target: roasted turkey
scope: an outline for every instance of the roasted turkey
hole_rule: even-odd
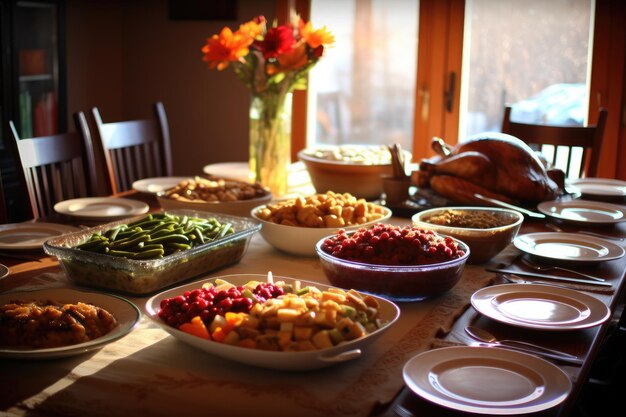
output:
[[[484,204],[483,200],[473,197],[475,193],[511,203],[523,204],[548,200],[556,198],[562,192],[564,176],[562,171],[549,168],[528,145],[521,140],[511,135],[490,132],[473,136],[453,147],[448,146],[440,138],[434,138],[432,145],[438,156],[420,161],[417,177],[418,187],[430,187],[435,193],[457,203],[472,204]]]

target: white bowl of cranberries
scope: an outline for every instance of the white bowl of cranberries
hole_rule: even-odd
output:
[[[442,294],[455,286],[460,279],[470,252],[469,247],[460,240],[413,226],[397,226],[379,223],[353,232],[340,231],[336,234],[320,240],[316,245],[316,250],[326,275],[331,284],[343,288],[353,288],[360,291],[382,296],[393,301],[416,301]]]

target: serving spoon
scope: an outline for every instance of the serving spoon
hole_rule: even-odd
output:
[[[537,354],[545,357],[580,365],[582,364],[582,359],[574,355],[564,352],[547,348],[527,342],[515,340],[503,339],[499,339],[488,331],[484,329],[473,326],[467,326],[465,329],[466,333],[476,340],[487,344],[491,346],[499,346],[533,354]]]

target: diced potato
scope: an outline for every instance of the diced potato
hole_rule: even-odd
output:
[[[339,293],[327,291],[322,292],[322,301],[330,300],[334,301],[338,303],[345,303],[346,299],[346,295]]]
[[[293,298],[289,300],[289,308],[293,308],[292,309],[305,311],[307,310],[307,306],[305,300],[301,298]]]
[[[283,350],[291,344],[293,343],[292,337],[294,332],[290,331],[279,331],[278,334],[278,343],[281,347]]]
[[[335,301],[331,300],[327,300],[322,302],[322,308],[325,310],[329,311],[333,310],[338,312],[342,311],[342,307]]]
[[[281,322],[280,325],[280,331],[283,332],[283,331],[288,332],[293,332],[294,326],[294,322]]]
[[[301,313],[301,312],[295,309],[289,308],[282,308],[277,310],[277,318],[279,322],[293,322]]]
[[[214,332],[216,328],[220,327],[223,328],[226,324],[226,319],[225,317],[220,315],[216,315],[213,320],[210,324],[209,326],[209,330],[212,334]]]
[[[315,320],[317,313],[314,311],[308,311],[304,313],[297,317],[293,323],[297,326],[311,326],[315,324]]]
[[[336,345],[344,341],[346,341],[345,340],[341,333],[337,328],[333,328],[328,331],[329,336],[331,339],[334,345]]]
[[[365,335],[365,329],[363,325],[348,318],[342,318],[337,324],[337,328],[346,340],[351,340],[356,339]]]
[[[297,341],[310,340],[313,334],[313,327],[307,326],[296,326],[293,333],[294,335],[294,339]]]
[[[224,344],[235,345],[240,341],[240,337],[239,334],[235,331],[230,331],[226,336],[224,340]]]
[[[329,335],[329,331],[327,330],[322,330],[314,334],[311,340],[314,345],[319,349],[330,348],[328,347],[333,347],[333,344],[331,339]]]

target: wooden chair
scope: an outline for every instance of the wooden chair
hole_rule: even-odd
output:
[[[502,128],[502,132],[512,135],[526,142],[533,148],[540,151],[553,165],[557,165],[557,155],[563,152],[567,152],[567,162],[564,171],[567,177],[597,177],[601,149],[604,136],[604,130],[608,111],[602,107],[599,111],[599,116],[596,125],[582,126],[567,126],[539,125],[516,122],[510,120],[511,106],[505,106]],[[572,163],[576,148],[582,149],[580,167],[576,173],[577,162]],[[551,155],[545,151],[545,144],[554,146],[554,151]]]
[[[93,115],[96,123],[108,173],[111,192],[113,194],[131,189],[134,181],[145,178],[172,175],[172,162],[168,122],[163,104],[158,102],[154,104],[155,118],[143,120],[134,120],[104,123],[97,107],[92,108]]]
[[[1,171],[0,174],[0,224],[4,224],[8,222],[8,216],[4,191]]]
[[[14,140],[16,154],[22,171],[30,202],[33,218],[44,217],[54,213],[54,204],[64,200],[94,195],[97,191],[95,160],[90,132],[83,112],[73,114],[77,131],[67,133],[48,136],[20,139],[13,121],[9,121],[10,132]]]

